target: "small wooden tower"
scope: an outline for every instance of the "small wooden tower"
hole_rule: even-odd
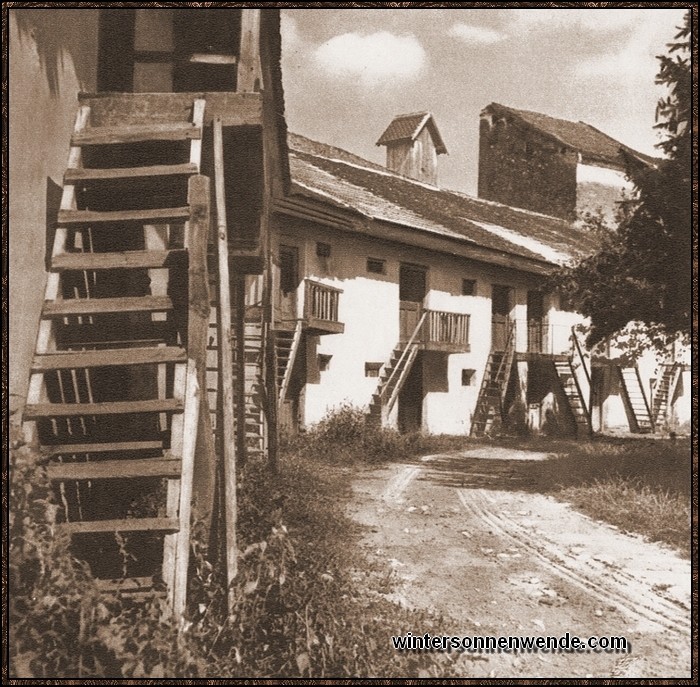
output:
[[[375,145],[386,145],[387,153],[386,167],[397,173],[433,185],[437,185],[437,155],[446,154],[447,150],[432,114],[428,112],[396,115]]]

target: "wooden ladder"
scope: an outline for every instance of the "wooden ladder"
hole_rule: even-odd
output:
[[[189,356],[194,343],[188,340],[188,254],[191,243],[209,231],[209,181],[199,175],[205,100],[194,100],[191,122],[134,123],[92,127],[89,103],[80,107],[72,136],[24,417],[26,429],[49,458],[48,473],[64,511],[55,526],[70,535],[74,552],[87,560],[103,588],[126,594],[165,589],[169,609],[180,617],[185,610],[194,455],[199,421],[199,390],[197,362]]]
[[[293,372],[296,359],[301,343],[303,328],[303,322],[299,319],[291,336],[282,334],[281,330],[277,332],[276,341],[278,368],[279,402],[280,407],[286,401],[287,395]]]
[[[555,370],[560,383],[561,388],[567,400],[568,408],[575,423],[577,437],[583,437],[592,434],[592,425],[589,411],[579,384],[573,359],[569,357],[565,360],[555,360],[554,363]]]
[[[369,421],[382,426],[386,423],[392,410],[407,379],[418,353],[419,347],[417,340],[427,316],[427,311],[422,314],[410,338],[405,345],[399,345],[394,348],[390,360],[382,369],[377,390],[373,395],[369,408]]]
[[[515,322],[512,322],[509,328],[504,351],[491,351],[487,360],[470,429],[470,437],[483,437],[489,432],[496,418],[502,418],[503,408],[512,370],[515,353]]]
[[[630,428],[632,432],[641,433],[650,433],[654,431],[654,425],[647,399],[639,374],[637,365],[628,367],[618,366],[622,390],[630,416]]]
[[[659,428],[669,421],[669,411],[681,373],[681,365],[677,363],[667,363],[663,365],[663,371],[654,393],[652,401],[652,410],[654,426]]]

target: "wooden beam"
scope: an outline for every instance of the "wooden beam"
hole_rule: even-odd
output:
[[[99,453],[114,452],[158,451],[163,450],[163,441],[135,441],[133,442],[95,443],[75,444],[66,444],[46,446],[42,446],[42,452],[49,455],[73,455]]]
[[[189,218],[189,207],[175,207],[173,208],[164,208],[129,210],[105,211],[75,210],[58,210],[58,225],[90,225],[106,223],[152,223],[179,220],[183,221]]]
[[[237,92],[251,92],[260,91],[262,87],[259,44],[260,40],[260,9],[243,9],[241,13],[241,34],[237,76]]]
[[[179,413],[183,411],[182,402],[176,399],[154,399],[156,400],[133,401],[125,401],[94,403],[40,403],[26,406],[25,416],[29,419],[35,420],[40,418],[59,417],[71,417],[101,415],[153,413]]]
[[[232,583],[237,573],[237,530],[236,455],[233,404],[233,365],[231,343],[232,326],[231,319],[231,301],[226,210],[222,120],[218,117],[214,122],[214,145],[217,222],[218,278],[219,338],[219,378],[221,389],[222,442],[225,477],[226,551],[227,567],[227,587],[229,591],[229,609],[233,608],[233,596]]]
[[[122,519],[62,523],[57,526],[59,530],[72,534],[123,532],[149,531],[166,532],[177,532],[179,524],[177,519],[169,518],[128,518]]]
[[[78,351],[63,351],[35,356],[32,366],[32,371],[43,371],[65,369],[81,369],[97,367],[138,365],[180,362],[186,360],[186,351],[182,348],[174,346],[127,348]]]
[[[189,256],[188,283],[189,307],[187,341],[188,357],[196,362],[197,376],[200,389],[206,389],[206,365],[210,310],[207,259],[207,253],[210,222],[210,187],[209,178],[205,176],[194,176],[189,179],[188,198],[191,212],[187,230],[186,240]],[[197,517],[210,523],[212,515],[216,473],[216,456],[211,423],[208,394],[202,393],[200,397],[200,407],[193,484],[194,501],[197,509]],[[204,531],[211,531],[208,525]]]
[[[238,462],[241,466],[245,465],[247,458],[247,444],[245,434],[240,428],[245,428],[246,420],[245,398],[246,374],[246,347],[245,324],[245,275],[236,275],[235,280],[235,321],[236,371],[235,394],[236,427],[239,429],[236,433],[237,444]]]
[[[173,305],[169,296],[142,296],[137,297],[100,298],[90,299],[85,298],[64,300],[46,301],[43,308],[42,317],[47,318],[53,318],[74,315],[91,315],[136,312],[161,312],[171,310]]]
[[[202,129],[189,123],[166,123],[164,124],[157,124],[122,126],[107,126],[92,128],[73,134],[71,141],[72,146],[103,145],[133,143],[160,140],[172,141],[194,139],[202,139]]]
[[[190,163],[142,166],[136,167],[98,168],[68,168],[64,174],[64,183],[72,183],[90,181],[115,181],[129,179],[138,179],[148,177],[178,176],[197,174],[198,168]]]
[[[182,264],[182,260],[186,257],[186,251],[179,249],[171,249],[169,250],[108,252],[104,253],[87,253],[83,252],[69,253],[63,253],[54,257],[50,268],[52,272],[84,270],[140,269],[152,268],[160,269]]]
[[[180,476],[181,468],[181,461],[176,459],[129,459],[120,460],[95,461],[72,463],[54,463],[49,465],[47,469],[48,478],[53,481],[73,481],[103,479],[156,478],[172,478]]]

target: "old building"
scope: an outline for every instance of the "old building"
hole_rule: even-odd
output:
[[[584,213],[602,211],[607,218],[613,217],[615,205],[632,187],[626,178],[627,164],[654,165],[654,159],[631,149],[585,122],[575,122],[492,103],[481,112],[478,187],[479,197],[573,221]]]

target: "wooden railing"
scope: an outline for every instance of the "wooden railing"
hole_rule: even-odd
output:
[[[470,318],[469,314],[455,313],[432,310],[425,310],[427,316],[423,325],[421,340],[425,343],[451,344],[461,346],[468,346],[469,340],[469,322]]]
[[[304,318],[308,320],[312,318],[325,321],[335,322],[339,322],[339,297],[343,290],[317,282],[306,278],[305,283],[304,310]]]

